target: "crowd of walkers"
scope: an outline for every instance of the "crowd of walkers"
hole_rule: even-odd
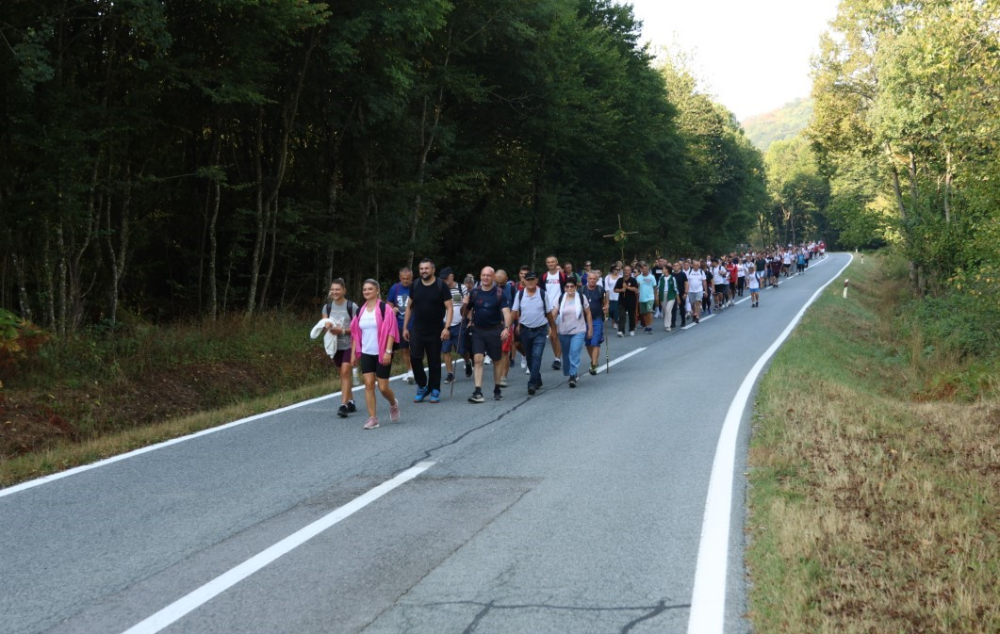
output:
[[[644,334],[653,334],[659,319],[665,332],[734,306],[736,299],[749,294],[752,308],[758,307],[761,289],[779,286],[781,278],[806,271],[811,260],[826,256],[823,241],[701,259],[656,260],[612,264],[606,274],[586,261],[578,274],[573,264],[549,255],[542,273],[521,265],[516,283],[502,270],[484,266],[477,278],[469,273],[459,282],[450,267],[438,271],[431,258],[420,261],[415,282],[411,268],[400,269],[398,282],[392,285],[383,301],[379,281],[366,279],[361,290],[364,300],[360,306],[347,298],[344,280],[333,279],[320,322],[313,328],[312,337],[323,334],[326,350],[338,368],[342,395],[337,415],[344,418],[357,411],[352,392],[352,370],[360,371],[368,416],[363,429],[378,428],[376,387],[389,405],[389,420],[400,420],[400,403],[389,382],[393,357],[401,357],[406,366],[406,383],[417,384],[413,403],[440,403],[442,383],[454,388],[456,363],[462,359],[465,376],[473,381],[472,403],[484,403],[483,381],[486,366],[492,366],[493,400],[502,400],[510,369],[520,356],[520,367],[528,377],[527,394],[534,395],[544,386],[540,368],[547,343],[553,351],[552,370],[561,370],[570,388],[576,388],[581,370],[596,375],[605,336],[632,337],[640,326]]]

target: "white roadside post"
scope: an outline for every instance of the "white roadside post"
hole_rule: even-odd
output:
[[[847,299],[849,284],[849,279],[845,279],[843,290],[843,299]]]

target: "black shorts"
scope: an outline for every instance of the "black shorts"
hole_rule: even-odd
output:
[[[377,378],[382,379],[389,379],[391,371],[391,366],[380,364],[377,355],[362,354],[360,358],[360,366],[362,374],[369,374],[374,373]]]
[[[490,329],[484,329],[479,327],[473,328],[471,332],[472,342],[472,352],[474,355],[481,354],[486,354],[494,361],[499,361],[502,355],[502,347],[501,334],[504,329],[500,326]]]

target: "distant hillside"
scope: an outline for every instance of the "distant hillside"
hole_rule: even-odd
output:
[[[813,99],[802,98],[794,101],[777,110],[768,113],[747,118],[742,124],[744,131],[753,144],[765,153],[772,142],[789,139],[794,137],[807,127],[813,111]]]

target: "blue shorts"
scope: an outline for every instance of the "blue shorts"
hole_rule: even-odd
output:
[[[593,320],[593,337],[589,339],[585,339],[585,345],[589,347],[598,347],[603,343],[604,339],[603,335],[604,331],[604,320]]]
[[[462,324],[449,327],[450,338],[442,342],[442,353],[449,353],[454,351],[463,356],[465,352],[464,342],[460,338],[460,331],[462,328]],[[464,339],[464,331],[462,334]]]

